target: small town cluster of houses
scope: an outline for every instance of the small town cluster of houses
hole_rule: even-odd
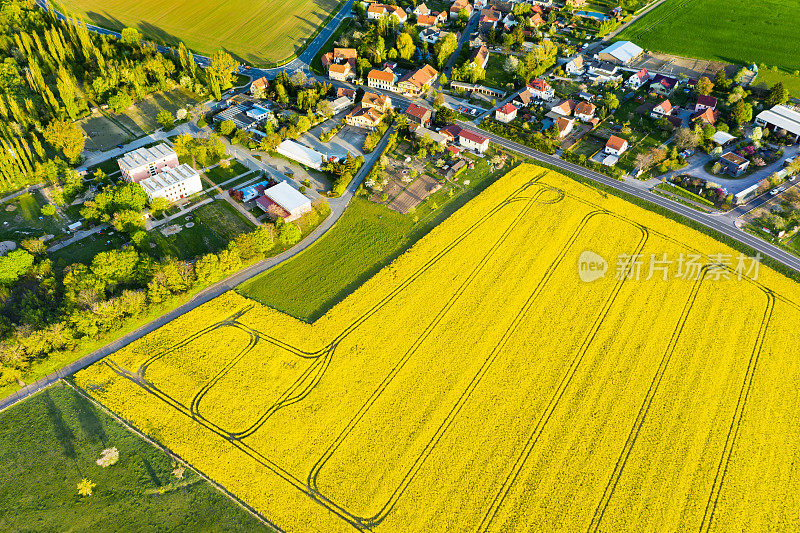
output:
[[[199,172],[187,164],[181,164],[177,154],[166,142],[149,147],[142,147],[128,152],[117,160],[123,178],[130,182],[139,184],[144,190],[150,202],[157,198],[162,198],[174,203],[187,198],[204,190]],[[272,183],[264,182],[243,189],[247,197],[244,201],[252,201],[273,219],[280,217],[287,222],[297,219],[312,208],[310,200],[285,181]]]

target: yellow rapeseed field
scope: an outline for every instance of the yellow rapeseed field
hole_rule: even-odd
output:
[[[78,374],[75,380],[94,397],[222,485],[282,529],[289,531],[595,531],[800,531],[800,356],[798,285],[698,232],[536,166],[523,165],[486,190],[314,324],[303,323],[231,292],[195,310]]]

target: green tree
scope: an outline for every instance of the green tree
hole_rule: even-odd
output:
[[[34,262],[34,256],[26,250],[19,249],[10,252],[5,256],[0,257],[0,284],[8,285],[14,283],[32,267]]]
[[[710,95],[714,87],[714,83],[706,76],[701,76],[697,82],[695,87],[696,92],[700,95]]]
[[[155,216],[159,216],[165,211],[170,208],[171,202],[165,198],[161,197],[156,197],[151,201],[150,206],[151,211]]]
[[[789,92],[784,86],[782,82],[777,82],[770,90],[767,97],[766,101],[767,105],[772,106],[784,104],[788,101],[789,97]]]
[[[54,206],[50,204],[45,204],[47,205],[42,206],[41,211],[40,209],[42,215],[49,216],[53,216],[56,214],[56,210]]]
[[[279,239],[282,244],[286,246],[290,246],[298,242],[302,236],[300,228],[296,225],[292,223],[287,223],[282,225],[279,229]]]
[[[434,46],[435,51],[439,68],[443,66],[453,52],[456,50],[458,42],[454,34],[451,32],[446,35],[444,39],[440,39]]]
[[[747,104],[744,100],[740,100],[735,103],[731,109],[731,118],[735,121],[737,125],[741,125],[748,122],[752,119],[753,111],[751,104]]]
[[[611,92],[607,92],[600,101],[601,105],[605,106],[608,110],[612,111],[619,107],[619,101],[615,94]]]
[[[60,120],[54,120],[49,123],[45,129],[43,135],[45,140],[56,149],[61,151],[67,159],[73,162],[77,161],[84,147],[85,141],[83,130],[76,124],[71,122]]]
[[[171,130],[174,126],[174,117],[171,112],[167,110],[163,110],[158,113],[157,118],[157,122],[162,125],[165,130]]]
[[[212,54],[210,70],[214,73],[222,88],[226,89],[232,86],[234,74],[240,65],[230,54],[222,50],[220,50]]]
[[[236,128],[235,123],[231,120],[226,120],[221,122],[219,126],[219,130],[222,135],[229,136],[233,133]]]
[[[108,104],[111,109],[116,113],[120,113],[132,105],[132,100],[129,94],[123,91],[118,91],[117,93],[108,99]]]
[[[121,33],[121,41],[126,44],[130,45],[134,45],[139,44],[142,39],[140,32],[134,28],[124,28]]]
[[[397,38],[396,46],[398,50],[400,57],[403,59],[409,60],[413,55],[416,48],[412,38],[409,34],[405,33],[400,33]]]

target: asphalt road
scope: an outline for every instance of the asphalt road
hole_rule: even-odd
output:
[[[592,171],[583,167],[567,162],[557,157],[540,152],[498,136],[476,127],[472,123],[460,122],[459,125],[463,128],[477,132],[490,138],[493,143],[536,160],[541,161],[581,176],[657,205],[681,215],[751,247],[763,256],[767,256],[800,273],[800,258],[795,256],[736,227],[733,219],[727,217],[705,214],[645,190]]]

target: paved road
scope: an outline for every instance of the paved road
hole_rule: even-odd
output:
[[[693,209],[660,196],[629,183],[619,181],[577,165],[565,161],[555,156],[551,156],[498,136],[476,127],[470,123],[460,121],[459,125],[463,128],[477,132],[490,138],[493,143],[526,156],[546,163],[581,176],[657,205],[701,224],[749,246],[764,256],[769,257],[796,271],[800,272],[800,258],[743,231],[736,227],[734,220],[727,217],[715,216],[699,212]]]
[[[190,301],[159,317],[136,330],[125,335],[76,361],[0,400],[0,411],[5,409],[58,381],[98,361],[175,319],[269,269],[293,257],[309,247],[334,226],[345,211],[358,187],[367,175],[385,147],[393,130],[391,127],[373,152],[365,156],[365,163],[340,198],[329,199],[331,213],[315,230],[294,247],[276,256],[261,261],[241,270],[225,279],[210,286],[196,294]]]

